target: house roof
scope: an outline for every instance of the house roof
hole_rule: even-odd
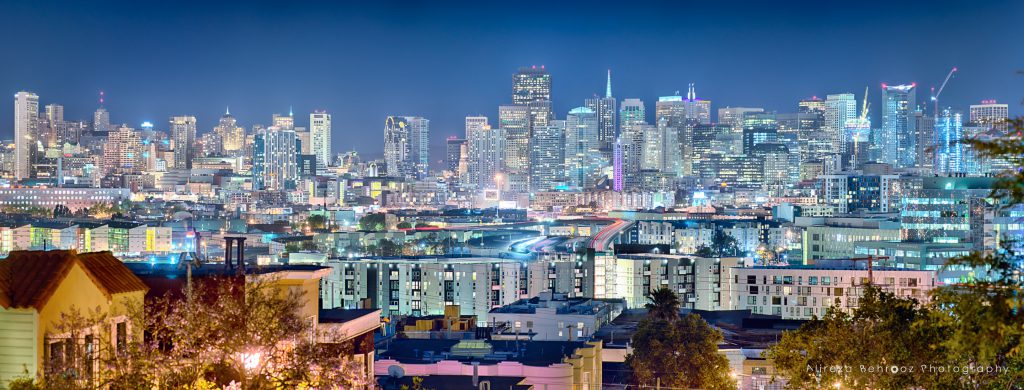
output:
[[[50,251],[12,251],[5,260],[0,261],[0,306],[7,308],[34,308],[38,310],[44,306],[74,265],[78,264],[105,295],[136,291],[145,291],[149,289],[115,257],[109,252],[99,252],[78,254],[73,250],[54,250]]]

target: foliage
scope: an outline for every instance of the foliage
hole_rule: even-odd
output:
[[[413,227],[413,226],[410,222],[404,221],[399,223],[398,223],[396,227],[399,229],[408,229]]]
[[[70,343],[78,346],[78,351],[63,354],[70,358],[49,360],[35,387],[45,389],[121,389],[154,388],[212,389],[217,388],[260,389],[296,388],[345,389],[368,384],[357,363],[348,360],[338,344],[326,343],[336,336],[316,331],[308,319],[298,311],[305,299],[296,290],[285,290],[270,279],[247,281],[235,278],[203,279],[186,297],[163,296],[138,308],[132,308],[127,315],[130,329],[144,329],[145,336],[110,342],[110,338],[94,342],[90,354],[85,342]],[[76,311],[65,313],[57,333],[67,335],[69,340],[84,340],[75,330],[109,328],[110,316],[99,315],[99,310],[83,316]],[[90,375],[83,369],[86,356],[94,360],[96,371]]]
[[[928,372],[920,367],[935,364],[943,359],[943,350],[934,347],[934,341],[941,337],[940,329],[930,324],[931,309],[910,298],[901,297],[868,285],[859,301],[859,306],[849,313],[835,307],[829,308],[824,317],[807,322],[797,331],[785,333],[780,341],[765,352],[766,357],[772,360],[779,375],[786,378],[791,388],[826,388],[838,383],[845,388],[911,388],[915,386],[930,388],[956,380],[947,373]],[[903,371],[890,369],[894,366],[914,369]],[[867,370],[862,367],[876,367],[876,370]]]
[[[663,388],[696,389],[736,389],[736,382],[731,378],[728,359],[718,352],[718,345],[723,339],[721,332],[713,328],[697,315],[691,314],[681,318],[672,319],[660,318],[650,313],[638,324],[637,331],[633,337],[633,351],[626,359],[626,363],[633,369],[633,381],[637,386],[651,388],[658,384]]]
[[[372,213],[364,216],[359,220],[358,225],[360,230],[369,231],[382,231],[386,230],[386,213]]]
[[[310,229],[315,230],[321,230],[326,228],[327,220],[323,215],[311,215],[305,220]]]
[[[71,211],[66,205],[60,204],[55,206],[52,214],[54,218],[69,216],[73,213]]]
[[[645,306],[648,311],[648,315],[657,319],[671,321],[678,320],[681,303],[679,298],[670,288],[662,287],[652,292],[648,297],[649,302]]]
[[[696,248],[694,255],[700,257],[708,258],[715,257],[715,252],[708,246],[701,245]]]
[[[733,236],[720,229],[716,229],[712,238],[711,248],[715,256],[713,257],[720,257],[737,256],[739,255],[738,242]]]

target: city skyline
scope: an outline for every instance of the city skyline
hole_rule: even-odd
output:
[[[835,8],[811,16],[806,11],[781,18],[793,26],[757,36],[770,44],[753,46],[735,37],[765,24],[753,17],[754,11],[738,10],[732,15],[741,22],[734,33],[700,22],[673,29],[654,10],[670,10],[670,6],[647,4],[626,11],[617,22],[596,11],[579,11],[570,35],[545,15],[532,22],[543,45],[531,53],[520,37],[477,22],[442,28],[441,21],[468,13],[493,11],[493,7],[407,6],[419,13],[397,32],[381,35],[382,43],[423,62],[366,60],[381,48],[340,41],[324,47],[351,48],[349,56],[307,51],[321,43],[318,32],[350,32],[355,26],[377,33],[387,24],[375,16],[401,6],[396,4],[356,12],[357,23],[342,27],[317,16],[314,7],[279,8],[282,26],[294,26],[300,20],[316,22],[281,37],[268,32],[242,37],[267,14],[265,9],[242,10],[223,24],[238,32],[224,35],[202,11],[196,12],[195,30],[173,37],[170,23],[182,19],[182,14],[153,5],[145,6],[103,4],[92,14],[82,13],[76,4],[55,5],[27,10],[14,3],[1,28],[8,30],[44,17],[63,22],[52,32],[42,31],[32,48],[14,40],[4,44],[9,52],[35,50],[26,62],[12,64],[0,78],[0,85],[12,94],[22,90],[37,93],[42,104],[64,104],[67,119],[91,119],[102,89],[112,122],[138,127],[144,120],[163,125],[170,116],[196,116],[198,134],[211,132],[227,106],[247,130],[254,124],[269,125],[271,113],[286,113],[291,106],[299,117],[297,125],[307,127],[306,114],[323,109],[333,116],[332,149],[336,152],[356,150],[368,158],[382,158],[384,121],[388,115],[420,116],[431,120],[430,151],[432,167],[440,167],[447,136],[464,137],[464,117],[481,114],[497,122],[499,105],[511,104],[510,75],[521,66],[542,65],[551,73],[553,111],[558,120],[589,98],[604,96],[606,73],[610,68],[615,99],[639,98],[650,108],[659,97],[685,91],[694,82],[699,96],[713,101],[712,116],[723,107],[760,107],[781,113],[794,112],[800,98],[852,92],[859,102],[867,85],[872,107],[882,107],[880,84],[918,83],[917,103],[925,104],[930,86],[937,84],[952,65],[961,68],[940,102],[966,113],[968,105],[992,98],[1009,105],[1011,116],[1020,113],[1019,97],[1013,93],[1024,80],[1015,74],[1022,62],[1018,51],[993,49],[997,36],[1012,36],[1020,27],[1008,22],[1020,4],[994,2],[968,5],[896,5],[894,11],[914,11],[922,15],[896,27],[898,16],[870,13],[871,6],[848,11],[854,18],[833,24]],[[59,37],[75,25],[111,39],[120,51],[92,47],[76,77],[63,62],[55,68],[47,62],[54,54],[33,47]],[[936,49],[925,40],[891,61],[869,61],[873,52],[891,57],[894,44],[871,39],[916,29],[931,22],[956,21],[959,14],[971,22],[927,32],[952,47],[932,61],[921,52]],[[762,62],[722,61],[726,53],[750,48],[750,57],[800,42],[801,33],[823,37],[822,45],[804,47],[808,55]],[[145,53],[171,45],[170,37],[195,44],[204,30],[223,45],[203,44],[183,66],[167,66],[163,55]],[[161,14],[143,37],[119,37],[114,26],[141,7]],[[269,59],[278,45],[296,54],[289,66],[271,67],[250,62],[242,54],[265,49]],[[830,38],[854,51],[863,51],[864,62],[823,64],[835,48],[828,45]],[[633,59],[611,53],[591,54],[593,45],[621,48],[624,42],[635,42]],[[696,61],[692,56],[661,54],[651,45],[682,42],[681,52],[706,53]],[[494,37],[495,56],[471,56],[474,41]],[[460,31],[477,31],[481,36],[437,43],[437,35],[451,36]],[[167,73],[167,80],[146,79],[133,64]],[[435,43],[418,49],[409,33],[418,33]],[[764,11],[773,16],[798,7],[789,3]],[[681,41],[688,31],[706,31],[697,42]],[[14,123],[11,110],[0,111],[0,123]],[[11,125],[0,127],[0,138],[13,138]],[[881,110],[872,110],[873,127],[879,127]],[[65,47],[57,51],[73,55],[85,48]],[[984,16],[985,29],[972,29],[980,14]],[[585,33],[591,40],[565,45]],[[207,12],[223,11],[224,5],[211,5]],[[590,25],[595,21],[607,22],[602,29]],[[340,66],[335,70],[326,69],[322,62]]]

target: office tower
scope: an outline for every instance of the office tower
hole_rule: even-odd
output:
[[[599,143],[597,137],[598,129],[596,112],[586,107],[578,107],[571,110],[565,118],[565,137],[566,141],[565,158],[568,185],[578,188],[591,188],[596,182],[596,171],[604,166],[600,162]]]
[[[726,154],[732,154],[725,151],[715,150],[718,149],[730,149],[732,148],[715,147],[716,143],[724,137],[733,136],[731,124],[723,123],[717,124],[699,124],[694,127],[692,138],[692,148],[694,168],[694,174],[703,177],[714,177],[715,170],[711,163],[710,156],[715,153]],[[757,114],[763,112],[759,110],[757,111],[746,111],[751,114]]]
[[[846,165],[854,169],[860,164],[869,160],[870,141],[871,129],[871,121],[865,112],[861,116],[847,120],[844,131],[845,137],[848,141],[846,147],[848,157]]]
[[[144,166],[143,155],[143,145],[142,138],[139,132],[126,126],[122,126],[117,129],[109,131],[108,140],[103,150],[103,163],[102,170],[104,175],[137,174],[142,172]]]
[[[915,95],[916,91],[916,84],[890,86],[883,83],[882,88],[883,105],[882,110],[882,123],[879,140],[881,143],[879,161],[891,165],[895,168],[913,167],[916,159],[916,141],[914,125],[911,115],[916,103]]]
[[[535,66],[528,68],[520,68],[518,72],[513,75],[513,90],[512,92],[513,104],[518,105],[525,105],[531,102],[542,101],[551,101],[551,76],[542,65],[539,69]]]
[[[34,93],[22,91],[15,94],[15,104],[14,109],[15,127],[14,176],[16,180],[29,179],[32,175],[31,168],[33,157],[37,152],[37,143],[36,136],[39,124],[39,97]]]
[[[812,96],[811,98],[807,99],[802,99],[798,104],[798,112],[809,112],[813,111],[820,112],[824,115],[825,107],[825,102],[816,96]]]
[[[494,180],[495,175],[501,171],[504,155],[504,138],[499,129],[493,128],[488,124],[488,118],[484,116],[468,116],[465,120],[465,127],[468,155],[466,180],[464,182],[468,188],[480,190],[496,187]]]
[[[252,186],[254,190],[263,190],[266,186],[266,177],[265,173],[266,161],[266,146],[265,142],[266,136],[266,129],[259,125],[253,125],[252,140],[250,147],[251,149],[251,162]]]
[[[299,146],[295,130],[270,126],[263,135],[263,145],[264,149],[262,154],[264,179],[264,189],[271,190],[294,190],[298,176],[298,164]]]
[[[530,190],[535,192],[540,191],[550,191],[565,181],[565,160],[566,140],[565,135],[566,121],[560,120],[553,120],[545,126],[535,127],[531,138],[530,160]]]
[[[964,137],[962,125],[962,115],[947,108],[942,111],[942,115],[938,117],[934,125],[934,170],[936,174],[945,175],[965,172],[964,161],[963,144],[961,141]]]
[[[219,119],[218,124],[212,131],[219,136],[221,144],[220,153],[225,156],[237,156],[241,155],[245,145],[245,131],[243,127],[237,125],[237,119],[231,115],[229,110],[226,110],[225,114]]]
[[[610,70],[608,70],[606,93],[603,98],[596,97],[585,100],[585,106],[591,109],[597,114],[599,131],[598,135],[599,139],[599,148],[606,158],[610,160],[617,135],[616,126],[616,100],[611,94],[611,77]]]
[[[763,164],[763,175],[762,188],[768,191],[771,196],[783,196],[784,191],[791,182],[790,180],[789,161],[789,150],[784,144],[771,142],[766,142],[757,144],[751,148],[750,155],[759,157]]]
[[[848,120],[856,118],[856,103],[855,96],[851,93],[842,93],[840,94],[830,94],[826,96],[824,107],[824,125],[822,130],[826,132],[826,136],[831,145],[833,153],[846,153],[847,140],[844,132],[846,123]]]
[[[777,143],[778,139],[778,125],[774,113],[748,113],[744,115],[743,136],[743,153],[748,156],[752,154],[754,147],[760,144],[769,143]]]
[[[316,158],[317,172],[325,171],[330,162],[331,154],[331,115],[321,109],[310,114],[310,124],[311,152]]]
[[[659,135],[660,153],[657,169],[667,174],[678,175],[683,175],[683,151],[685,140],[685,130],[687,119],[687,105],[681,96],[662,96],[656,104],[656,123]]]
[[[49,132],[52,138],[51,145],[56,146],[60,146],[67,142],[67,137],[66,124],[64,120],[64,106],[57,104],[50,104],[45,106],[45,118],[49,128]]]
[[[620,155],[616,173],[616,180],[621,176],[621,190],[628,191],[637,189],[640,184],[640,175],[644,165],[644,131],[647,126],[645,108],[644,103],[639,99],[624,99],[620,108],[620,135],[617,141]]]
[[[289,115],[273,114],[272,117],[272,126],[280,129],[287,130],[295,130],[294,122],[294,118],[293,114],[290,109]]]
[[[429,127],[430,121],[425,118],[413,116],[404,117],[409,125],[410,154],[410,158],[412,165],[415,179],[420,180],[426,178],[429,172]]]
[[[641,167],[642,170],[656,171],[662,171],[664,167],[664,149],[663,144],[665,136],[662,126],[646,124],[640,125],[640,131],[643,135],[643,145],[641,153],[643,157]],[[663,122],[665,120],[660,120],[659,124]]]
[[[385,137],[384,149],[385,167],[388,176],[409,178],[415,175],[415,167],[412,161],[411,156],[412,143],[410,137],[410,127],[408,122],[405,117],[397,116],[387,116],[385,123],[385,129],[384,133]]]
[[[459,138],[451,135],[446,141],[446,152],[445,169],[454,175],[458,175],[460,161],[464,158],[462,154],[466,144],[466,139]]]
[[[174,143],[174,168],[179,169],[192,169],[192,161],[196,152],[195,148],[196,134],[196,117],[192,116],[175,116],[170,119],[170,126],[171,136]]]
[[[924,168],[926,171],[934,169],[936,140],[936,117],[925,115],[924,107],[918,107],[911,112],[911,124],[910,128],[914,130],[912,135],[915,137],[915,151],[915,166],[919,168]]]
[[[737,134],[742,134],[743,118],[746,113],[751,113],[764,112],[763,108],[734,107],[718,108],[718,123],[730,126],[733,132]]]
[[[683,102],[686,112],[686,119],[699,124],[711,124],[711,119],[710,113],[711,111],[711,101],[699,99],[696,94],[694,84],[690,82],[688,90],[687,97]]]
[[[507,177],[507,182],[513,192],[525,192],[528,181],[530,150],[530,145],[531,113],[528,105],[501,105],[499,109],[499,129],[504,137],[504,164],[501,170]]]
[[[981,125],[990,127],[999,131],[1000,134],[1005,134],[1008,129],[1008,105],[997,103],[996,100],[984,100],[979,104],[974,104],[970,105],[969,118],[970,123],[977,125]]]
[[[94,112],[93,119],[93,131],[101,133],[107,132],[111,129],[109,112],[105,108],[101,107]]]

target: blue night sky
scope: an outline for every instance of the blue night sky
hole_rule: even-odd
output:
[[[463,134],[463,117],[481,113],[496,121],[497,105],[510,103],[511,75],[519,66],[544,65],[552,74],[554,104],[558,118],[590,96],[604,92],[605,70],[611,68],[616,98],[643,98],[651,112],[657,96],[672,94],[694,81],[699,97],[712,100],[712,109],[728,106],[758,106],[781,112],[794,112],[799,98],[851,91],[860,99],[867,85],[873,107],[879,107],[881,83],[918,83],[921,103],[954,65],[961,70],[945,90],[941,103],[962,109],[984,98],[1010,103],[1011,115],[1022,114],[1024,54],[1024,1],[921,1],[666,2],[620,1],[613,2],[523,1],[475,3],[427,2],[287,2],[263,3],[204,2],[4,1],[0,7],[0,50],[5,54],[0,70],[0,88],[11,96],[20,89],[37,92],[42,104],[63,103],[67,119],[86,119],[97,106],[97,91],[104,90],[113,122],[135,125],[148,120],[165,130],[169,115],[196,114],[201,132],[209,132],[227,105],[243,126],[270,123],[271,114],[295,110],[298,125],[306,126],[310,110],[325,109],[333,114],[334,152],[355,149],[371,159],[382,155],[384,117],[389,114],[423,116],[431,119],[432,161],[441,160],[445,137]],[[0,110],[0,137],[11,138],[13,123],[12,108]]]

